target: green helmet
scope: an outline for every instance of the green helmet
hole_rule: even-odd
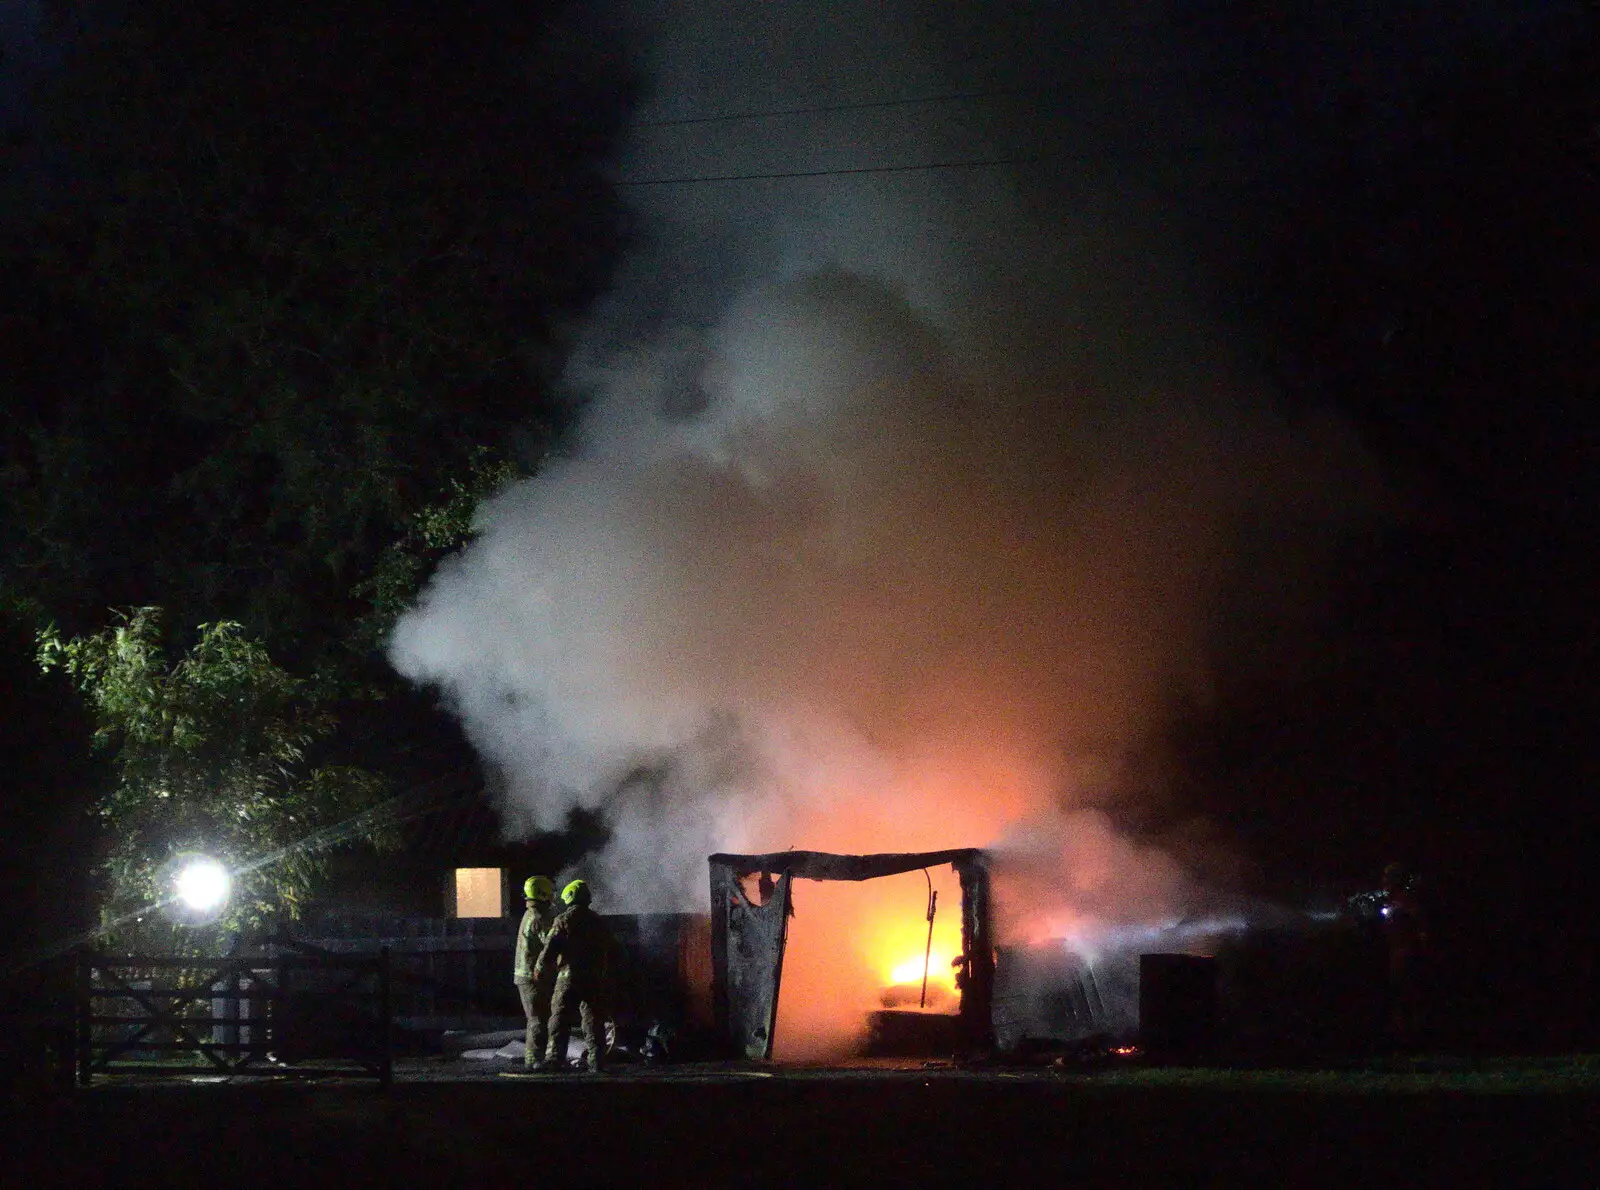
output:
[[[588,905],[591,901],[591,894],[587,883],[581,879],[575,879],[565,886],[561,894],[562,902],[568,905]]]
[[[524,884],[524,896],[528,901],[543,902],[552,900],[555,894],[555,885],[550,877],[542,875],[535,875],[528,878]]]

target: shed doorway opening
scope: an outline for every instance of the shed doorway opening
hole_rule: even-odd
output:
[[[991,1045],[994,960],[990,928],[987,862],[980,849],[850,856],[800,851],[755,855],[715,855],[710,858],[714,1004],[719,1027],[734,1052],[756,1059],[823,1060],[859,1052],[876,1019],[934,1015],[948,1020],[952,1048],[979,1049]]]
[[[959,882],[952,867],[945,865],[860,882],[797,880],[792,890],[793,915],[789,922],[774,1036],[773,1059],[789,1063],[836,1061],[871,1053],[877,1026],[888,1013],[940,1015],[952,1025],[960,1007],[954,962],[962,953]],[[927,912],[931,901],[934,909],[931,930]]]

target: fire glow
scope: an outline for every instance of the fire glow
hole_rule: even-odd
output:
[[[931,953],[925,966],[924,956],[919,955],[898,964],[889,973],[887,982],[890,986],[922,983],[925,975],[929,985],[941,984],[953,991],[955,987],[951,966],[956,956],[946,953]]]
[[[390,656],[408,678],[439,687],[502,784],[501,817],[509,836],[550,829],[580,808],[604,815],[609,843],[584,866],[608,912],[705,911],[707,855],[802,848],[851,855],[983,846],[994,856],[992,909],[997,942],[1053,941],[1188,916],[1192,889],[1181,863],[1157,843],[1121,832],[1106,808],[1171,794],[1161,741],[1173,710],[1208,699],[1216,598],[1239,598],[1233,533],[1269,521],[1261,501],[1286,501],[1298,525],[1317,519],[1317,481],[1339,470],[1214,375],[1199,390],[1227,393],[1213,421],[1188,390],[1207,368],[1107,375],[1064,350],[1050,285],[992,322],[956,288],[875,273],[877,253],[857,273],[831,259],[739,294],[714,327],[684,326],[587,365],[578,386],[592,393],[574,449],[479,507],[472,542],[439,569],[416,607],[397,621]],[[890,988],[921,983],[929,891],[920,872],[862,883],[797,882],[775,1034],[776,1056],[803,1059],[845,1052]],[[943,1007],[961,944],[958,882],[942,871],[927,976]],[[900,243],[904,229],[889,224],[863,236],[862,243]]]
[[[797,881],[793,892],[794,911],[782,973],[774,1055],[781,1062],[829,1061],[854,1053],[863,1038],[870,1013],[884,1009],[888,997],[897,1009],[918,1010],[927,933],[925,880],[918,871],[856,883]],[[961,951],[960,892],[954,872],[948,866],[929,873],[940,894],[929,967],[928,1011],[954,1012],[956,1003],[951,959]]]

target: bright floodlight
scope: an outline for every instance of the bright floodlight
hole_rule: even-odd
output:
[[[217,860],[207,857],[196,857],[186,862],[178,871],[175,881],[175,888],[179,900],[190,909],[198,913],[206,913],[219,907],[228,897],[231,890],[231,880],[225,867]]]

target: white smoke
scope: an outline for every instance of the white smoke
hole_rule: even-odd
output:
[[[881,849],[997,841],[997,836],[950,838],[937,829],[994,831],[1080,801],[1116,795],[1129,758],[1148,748],[1174,701],[1204,697],[1206,621],[1230,574],[1231,532],[1295,489],[1300,445],[1279,427],[1215,420],[1180,394],[1123,394],[1132,407],[1098,417],[1068,376],[1032,386],[973,364],[989,354],[923,314],[884,281],[832,271],[757,289],[695,346],[704,409],[690,417],[662,415],[664,386],[681,378],[682,334],[591,376],[598,389],[581,448],[483,507],[474,544],[442,568],[393,637],[393,659],[405,675],[446,689],[480,749],[505,779],[510,830],[556,826],[569,806],[605,806],[616,834],[610,852],[635,889],[641,877],[673,903],[697,885],[709,849],[812,844],[787,832],[822,824],[842,805],[885,821]]]
[[[589,401],[570,450],[480,508],[474,543],[445,563],[393,635],[391,658],[405,676],[441,688],[501,784],[507,833],[559,828],[570,807],[602,808],[613,833],[597,875],[607,909],[668,909],[702,905],[708,852],[809,847],[867,852],[1000,843],[1015,878],[1056,892],[1010,918],[1012,932],[1178,911],[1194,898],[1193,882],[1170,854],[1121,836],[1097,807],[1170,794],[1160,743],[1173,713],[1209,697],[1220,622],[1272,618],[1298,564],[1286,548],[1263,584],[1240,572],[1240,559],[1344,517],[1366,482],[1355,450],[1332,424],[1292,424],[1275,414],[1163,268],[1177,245],[1141,224],[1131,190],[1079,170],[1067,174],[943,173],[672,191],[653,210],[657,241],[627,269],[568,377]],[[663,169],[636,143],[629,169]],[[663,295],[663,270],[687,283]]]

